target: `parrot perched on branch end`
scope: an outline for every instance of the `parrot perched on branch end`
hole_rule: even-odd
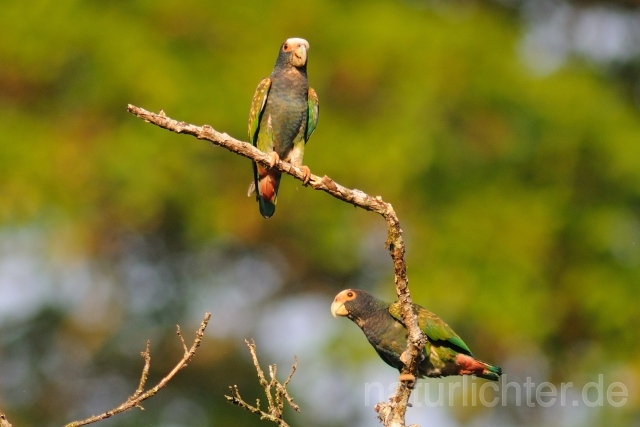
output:
[[[400,302],[390,303],[382,301],[364,291],[356,289],[348,289],[340,292],[335,298],[331,306],[331,312],[334,317],[339,316],[347,317],[359,326],[380,357],[389,365],[401,371],[404,365],[400,357],[407,347],[408,331],[402,320]],[[482,362],[476,359],[461,338],[440,318],[419,305],[414,304],[413,309],[418,319],[418,327],[427,335],[428,340],[424,348],[424,359],[419,363],[418,373],[420,377],[441,377],[455,375],[473,375],[496,382],[503,373],[500,367]]]
[[[307,73],[307,64],[309,44],[306,40],[299,38],[291,38],[282,43],[272,74],[260,82],[253,97],[248,124],[249,138],[252,144],[270,156],[269,168],[253,162],[254,180],[249,187],[249,197],[255,191],[261,215],[266,219],[274,214],[281,173],[272,167],[281,159],[302,168],[305,173],[304,184],[308,182],[310,175],[310,169],[302,164],[305,145],[316,127],[319,113],[318,99],[314,90],[308,86]]]

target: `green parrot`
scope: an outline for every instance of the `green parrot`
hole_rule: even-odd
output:
[[[331,306],[331,312],[335,318],[337,315],[347,317],[359,326],[380,357],[389,365],[399,370],[404,367],[400,357],[406,348],[408,333],[403,321],[399,302],[391,303],[381,301],[365,291],[354,289],[348,289],[340,292],[335,298]],[[420,329],[426,334],[428,341],[424,348],[424,357],[418,368],[419,377],[441,377],[453,375],[473,375],[489,380],[497,381],[503,370],[499,367],[482,362],[476,359],[461,338],[440,318],[419,305],[414,304],[413,309],[417,316]]]
[[[270,156],[270,163],[268,168],[253,162],[254,180],[249,187],[248,196],[255,191],[261,215],[265,218],[271,217],[275,211],[276,200],[282,172],[272,167],[281,159],[302,168],[305,174],[304,184],[308,182],[310,175],[310,169],[302,164],[305,145],[317,125],[319,110],[318,98],[315,91],[308,86],[307,71],[307,62],[309,43],[302,38],[291,38],[282,43],[272,74],[260,82],[253,97],[248,126],[249,138],[253,145]]]

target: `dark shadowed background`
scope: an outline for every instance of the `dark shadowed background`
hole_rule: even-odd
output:
[[[300,366],[289,388],[303,413],[285,415],[292,426],[377,426],[373,405],[391,394],[397,374],[377,357],[355,325],[328,313],[333,296],[346,287],[363,288],[389,300],[394,297],[392,265],[384,246],[384,220],[284,177],[275,216],[265,221],[246,191],[252,175],[250,162],[207,143],[149,126],[126,112],[127,102],[199,125],[206,124],[246,141],[248,111],[255,86],[271,72],[280,44],[288,37],[304,37],[311,43],[308,76],[320,99],[320,123],[305,152],[305,162],[314,173],[383,198],[394,205],[405,231],[409,280],[414,299],[441,316],[459,333],[479,358],[502,366],[506,374],[498,388],[480,390],[486,381],[455,379],[422,381],[407,420],[426,426],[630,426],[640,424],[639,302],[640,296],[640,13],[634,1],[290,1],[267,2],[10,0],[1,5],[0,22],[0,407],[15,427],[55,426],[110,409],[125,400],[137,387],[145,341],[151,339],[151,381],[160,379],[183,354],[174,329],[178,323],[189,340],[206,310],[214,315],[194,362],[141,410],[120,415],[99,425],[177,427],[267,424],[224,401],[228,386],[236,383],[248,401],[262,396],[243,339],[255,338],[262,364],[277,363],[282,379],[297,354]]]

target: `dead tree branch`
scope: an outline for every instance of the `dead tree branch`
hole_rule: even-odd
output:
[[[402,308],[403,320],[409,331],[409,337],[406,350],[401,357],[405,364],[401,377],[408,373],[417,377],[417,369],[422,357],[422,350],[427,339],[417,326],[417,319],[411,308],[412,301],[410,296],[404,258],[405,246],[399,221],[391,204],[386,202],[379,196],[371,196],[359,190],[346,188],[327,176],[320,177],[312,174],[308,186],[328,193],[336,198],[366,210],[377,213],[385,219],[388,232],[386,244],[394,264],[394,268],[396,292]],[[269,156],[252,145],[234,138],[225,133],[218,132],[208,125],[198,126],[174,120],[166,116],[162,110],[158,115],[130,104],[127,108],[129,112],[150,123],[173,132],[192,135],[257,162],[268,165]],[[403,427],[407,405],[413,385],[405,381],[400,381],[397,390],[388,403],[380,403],[375,407],[384,426]],[[273,166],[301,181],[304,177],[303,170],[289,163],[280,161]]]
[[[256,346],[253,340],[251,342],[244,340],[252,356],[253,362],[256,369],[260,385],[264,388],[268,403],[268,412],[262,411],[259,398],[255,401],[257,405],[253,406],[245,402],[241,396],[237,385],[230,386],[231,396],[224,396],[227,400],[235,405],[239,406],[250,412],[259,414],[261,419],[265,419],[275,423],[281,427],[288,427],[288,425],[283,419],[283,412],[285,400],[296,412],[300,412],[299,406],[294,403],[292,398],[286,388],[297,368],[297,356],[295,359],[291,372],[283,384],[276,380],[277,365],[269,365],[269,369],[270,381],[267,381],[263,371],[259,364],[256,353]]]
[[[194,355],[201,342],[203,335],[211,316],[211,313],[206,313],[199,328],[196,332],[196,337],[190,349],[187,348],[179,326],[177,326],[177,334],[180,339],[183,346],[184,353],[183,357],[171,371],[155,386],[145,392],[145,386],[147,379],[151,361],[150,350],[149,348],[150,344],[147,340],[146,349],[141,354],[145,361],[138,387],[134,393],[123,403],[117,407],[99,415],[96,415],[81,421],[76,421],[68,424],[64,427],[78,427],[99,421],[134,408],[144,409],[140,404],[145,400],[155,395],[161,389],[176,375],[178,371],[187,366]],[[4,424],[0,424],[1,427],[5,427]]]
[[[7,419],[5,415],[5,414],[0,411],[0,427],[12,427],[12,426]]]

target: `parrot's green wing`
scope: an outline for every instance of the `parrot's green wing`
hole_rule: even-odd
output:
[[[317,95],[314,89],[310,88],[308,90],[308,117],[306,130],[305,137],[305,143],[310,138],[316,127],[318,122],[319,112],[319,104]]]
[[[264,78],[259,84],[254,94],[251,106],[248,125],[249,141],[255,146],[257,143],[257,137],[260,121],[268,95],[271,86],[271,82],[270,78]]]
[[[413,304],[414,311],[418,318],[418,326],[427,336],[431,343],[438,341],[445,342],[451,347],[460,353],[466,354],[472,356],[471,351],[460,337],[452,330],[450,326],[437,316],[419,305]],[[403,323],[401,307],[399,302],[394,302],[389,308],[390,314],[397,320]]]

